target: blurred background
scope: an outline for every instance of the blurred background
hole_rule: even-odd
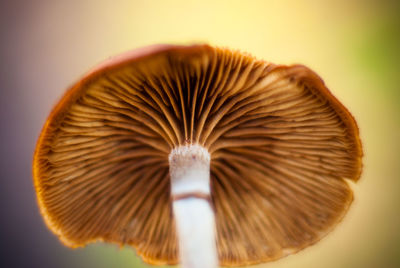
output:
[[[352,267],[400,267],[400,56],[400,1],[252,1],[132,1],[73,1],[0,1],[0,190],[0,267],[79,267],[146,267],[130,247],[120,248],[113,245],[96,244],[74,250],[64,247],[46,227],[39,213],[32,181],[31,163],[36,141],[47,116],[64,91],[94,65],[111,56],[132,49],[156,43],[183,43],[202,42],[239,49],[271,62],[287,64],[302,63],[319,73],[333,93],[348,107],[358,121],[365,153],[363,175],[358,184],[352,186],[355,192],[355,200],[348,214],[340,225],[318,244],[292,256],[256,267],[280,268],[289,267]]]

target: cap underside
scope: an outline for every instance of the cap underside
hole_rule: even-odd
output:
[[[176,234],[171,210],[168,156],[171,150],[179,145],[198,144],[208,149],[211,155],[211,176],[212,200],[216,215],[218,256],[221,265],[244,265],[274,260],[299,250],[318,241],[340,221],[352,201],[352,192],[344,179],[357,180],[360,176],[362,151],[356,124],[349,112],[333,97],[316,74],[304,66],[281,66],[268,63],[239,52],[202,45],[187,47],[167,47],[141,57],[137,56],[109,65],[92,73],[70,89],[51,114],[41,134],[34,157],[34,176],[40,208],[50,228],[69,246],[81,246],[96,240],[133,245],[146,262],[154,264],[174,264],[178,262]]]

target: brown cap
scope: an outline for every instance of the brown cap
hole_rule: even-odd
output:
[[[347,109],[332,95],[318,75],[306,67],[299,65],[289,66],[275,65],[229,49],[214,48],[207,45],[177,46],[160,45],[139,50],[111,59],[87,75],[70,89],[52,111],[41,133],[34,157],[33,169],[35,186],[41,211],[50,229],[68,246],[75,247],[99,240],[134,246],[146,262],[154,264],[175,264],[178,260],[176,234],[171,211],[168,156],[172,149],[184,144],[198,144],[206,148],[211,156],[211,171],[212,203],[215,209],[218,256],[221,265],[244,265],[270,261],[298,251],[318,241],[342,219],[353,199],[351,190],[345,179],[357,181],[360,175],[362,151],[356,122]]]

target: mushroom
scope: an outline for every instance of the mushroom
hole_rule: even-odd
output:
[[[241,52],[204,45],[181,46],[157,45],[134,51],[106,61],[70,88],[51,113],[40,135],[34,156],[33,167],[34,182],[40,210],[48,226],[66,246],[77,247],[99,240],[124,245],[132,245],[145,262],[152,264],[175,264],[181,261],[184,267],[206,267],[248,265],[275,260],[298,251],[319,241],[342,219],[353,199],[352,191],[346,180],[356,181],[360,178],[362,151],[357,125],[349,111],[331,94],[320,77],[303,65],[283,66],[263,61]]]

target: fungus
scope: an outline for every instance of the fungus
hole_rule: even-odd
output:
[[[40,210],[48,226],[66,246],[79,247],[98,240],[134,247],[145,262],[152,264],[175,264],[181,261],[185,267],[239,266],[271,261],[296,252],[319,241],[342,219],[353,199],[352,191],[346,180],[358,181],[361,171],[362,150],[356,123],[349,111],[332,95],[318,75],[303,65],[286,66],[269,63],[240,52],[206,45],[178,46],[160,45],[142,49],[108,60],[71,87],[52,111],[41,133],[35,152],[33,166],[34,182]]]

